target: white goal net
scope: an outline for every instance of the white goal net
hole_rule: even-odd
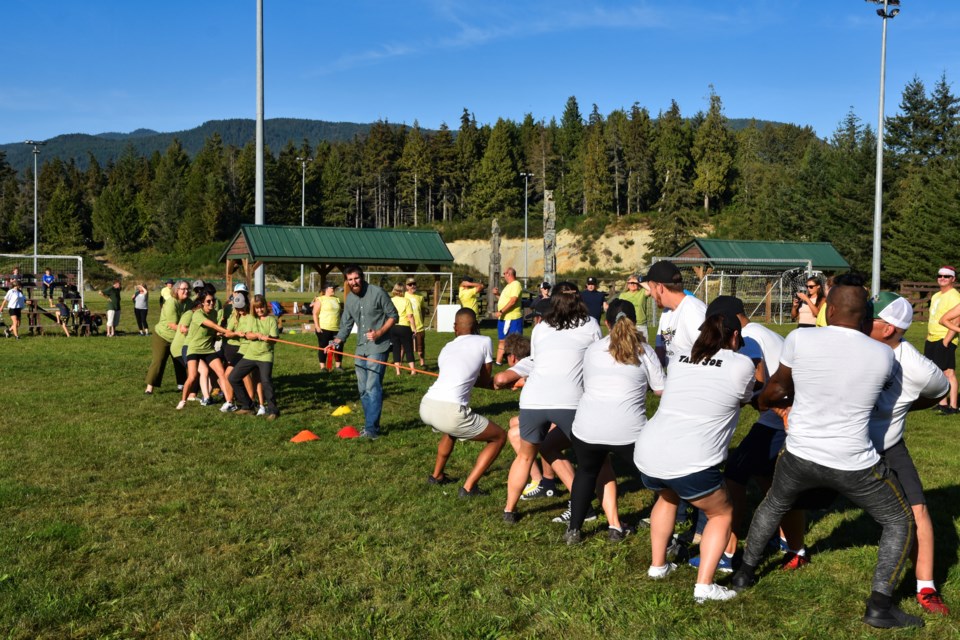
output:
[[[11,279],[15,277],[20,281],[22,290],[26,297],[35,301],[42,306],[55,304],[58,297],[63,297],[69,307],[73,301],[78,301],[81,307],[84,303],[84,283],[83,260],[81,256],[55,255],[40,255],[0,254],[0,288],[6,290]]]

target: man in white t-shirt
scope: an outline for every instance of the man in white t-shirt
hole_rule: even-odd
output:
[[[444,484],[453,481],[445,475],[444,469],[457,440],[473,440],[487,443],[481,451],[473,468],[459,491],[460,498],[486,495],[477,482],[498,456],[506,441],[506,434],[503,429],[483,416],[474,413],[468,405],[474,385],[492,389],[492,347],[490,338],[479,335],[477,317],[471,309],[461,308],[456,314],[454,327],[456,338],[443,348],[438,356],[439,378],[428,390],[420,403],[420,417],[424,422],[443,434],[439,443],[434,472],[428,478],[429,484]]]
[[[682,274],[675,264],[669,261],[661,261],[652,265],[644,281],[647,286],[651,296],[659,307],[666,310],[661,316],[658,331],[657,352],[663,365],[667,366],[681,355],[689,353],[699,334],[699,328],[705,319],[706,305],[696,297],[688,295],[684,292]]]
[[[778,460],[771,488],[757,509],[749,530],[742,565],[733,576],[732,585],[738,592],[756,583],[755,572],[768,541],[795,500],[805,490],[824,487],[835,489],[869,514],[882,528],[876,567],[863,621],[871,626],[883,628],[923,626],[923,620],[900,610],[893,602],[893,593],[903,574],[912,541],[914,519],[904,497],[870,440],[868,426],[870,416],[883,388],[893,377],[895,360],[892,350],[863,335],[868,320],[867,295],[861,278],[838,279],[828,296],[827,327],[815,330],[799,329],[789,334],[784,343],[780,365],[759,396],[758,405],[762,411],[772,407],[789,417],[785,449]]]
[[[950,381],[935,363],[922,355],[902,337],[912,322],[913,310],[908,301],[894,293],[885,291],[879,293],[875,301],[871,337],[893,349],[898,366],[895,370],[894,382],[884,388],[870,417],[870,435],[874,445],[891,471],[897,476],[915,518],[917,543],[913,548],[913,558],[917,583],[917,600],[922,608],[931,613],[948,615],[949,611],[936,589],[933,578],[934,540],[933,526],[927,507],[919,474],[903,439],[906,415],[910,411],[932,407],[950,392]]]

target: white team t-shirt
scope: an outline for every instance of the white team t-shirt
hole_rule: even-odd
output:
[[[893,351],[897,362],[892,378],[884,387],[870,416],[869,426],[870,438],[878,452],[883,452],[899,442],[903,438],[906,417],[911,405],[919,398],[937,398],[949,392],[949,383],[946,377],[936,364],[921,354],[909,342],[903,341]]]
[[[829,326],[815,329],[800,328],[790,333],[785,340],[781,356],[781,365],[791,368],[794,387],[794,400],[789,416],[785,447],[793,455],[833,469],[852,471],[866,469],[878,462],[879,456],[869,437],[868,424],[871,412],[884,385],[891,377],[895,361],[892,349],[856,330],[843,327]]]
[[[668,367],[673,364],[679,355],[685,354],[689,355],[693,345],[699,336],[701,326],[705,318],[706,304],[694,296],[685,295],[675,309],[668,313],[664,312],[661,316],[658,328],[658,333],[662,341],[666,354]]]
[[[522,378],[528,378],[533,369],[533,362],[532,358],[528,356],[518,361],[511,367],[507,370],[514,372]]]
[[[531,357],[533,361],[533,369],[521,391],[518,405],[522,409],[576,409],[583,391],[583,357],[587,348],[602,337],[599,325],[593,318],[588,318],[585,323],[577,327],[560,331],[544,321],[535,326],[531,334]]]
[[[635,442],[646,422],[645,400],[648,388],[658,392],[664,388],[664,374],[655,351],[648,344],[643,343],[639,365],[630,365],[617,362],[610,353],[610,337],[608,336],[586,348],[583,367],[584,391],[579,403],[572,430],[578,439],[593,444],[626,445]]]
[[[741,334],[745,338],[751,338],[759,344],[762,352],[768,380],[778,370],[784,339],[780,335],[757,323],[752,322],[743,327]],[[778,430],[784,430],[783,419],[770,409],[760,413],[756,423]]]
[[[658,410],[639,433],[634,454],[634,462],[640,471],[650,476],[665,479],[677,478],[709,468],[722,462],[727,458],[729,444],[738,421],[741,405],[750,401],[753,392],[756,366],[749,357],[723,348],[711,358],[697,364],[689,363],[689,355],[681,355],[671,364]]]
[[[454,403],[460,405],[468,405],[472,391],[481,369],[484,365],[493,361],[491,341],[489,337],[477,335],[460,335],[443,347],[438,357],[439,376],[437,380],[428,390],[424,397],[430,398],[437,401]]]

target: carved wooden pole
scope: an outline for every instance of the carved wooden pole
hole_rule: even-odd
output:
[[[556,217],[555,202],[552,190],[544,190],[543,218],[544,238],[544,280],[552,285],[556,284],[556,229],[555,231]]]
[[[487,297],[487,317],[493,317],[493,313],[496,309],[497,299],[498,296],[494,294],[494,289],[499,290],[501,267],[500,244],[501,244],[500,229],[497,219],[492,220],[491,239],[491,249],[490,262],[489,281]]]

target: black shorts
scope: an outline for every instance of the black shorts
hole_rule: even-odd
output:
[[[941,339],[934,341],[926,341],[924,348],[924,356],[931,360],[943,371],[955,369],[956,356],[956,345],[951,342],[948,346],[944,346]]]
[[[9,314],[11,318],[15,318],[20,319],[22,310],[21,308],[10,308],[9,310]]]
[[[220,357],[218,353],[214,352],[215,353],[197,354],[190,354],[186,356],[186,362],[193,361],[191,360],[203,361],[209,365],[214,361],[220,361]]]
[[[577,409],[525,409],[521,408],[519,413],[520,433],[521,439],[532,444],[541,444],[553,423],[566,435],[568,440],[572,441],[572,425]]]
[[[724,476],[742,485],[746,485],[752,477],[772,478],[778,457],[785,441],[786,435],[785,431],[772,428],[761,424],[755,423],[748,434],[742,439],[737,447],[729,455],[725,469]]]
[[[882,455],[888,468],[897,478],[910,505],[914,506],[926,504],[922,483],[912,458],[903,440],[884,451]]]
[[[224,342],[222,348],[222,352],[223,358],[227,365],[230,366],[235,367],[244,356],[239,351],[239,346],[234,345]]]

